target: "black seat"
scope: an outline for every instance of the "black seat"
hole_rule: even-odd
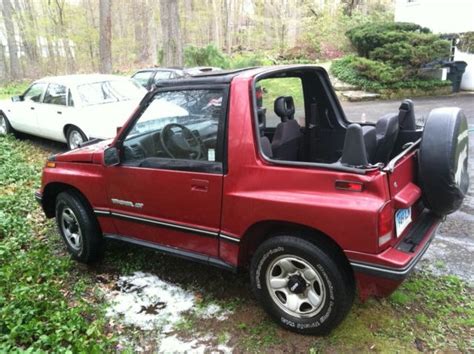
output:
[[[276,99],[274,103],[274,112],[280,117],[281,121],[276,128],[272,142],[273,157],[280,160],[296,161],[298,158],[298,153],[302,136],[301,129],[298,123],[294,118],[295,108],[293,98],[290,96],[281,96]]]
[[[414,106],[413,101],[409,99],[405,99],[401,104],[399,108],[398,121],[400,130],[412,130],[410,131],[416,130],[416,122],[414,110]]]
[[[264,135],[265,124],[266,120],[265,113],[266,115],[266,108],[261,108],[257,109],[258,124],[260,136],[261,150],[266,156],[272,158],[273,154],[271,144],[269,138]]]
[[[383,163],[385,164],[389,161],[397,139],[399,130],[399,124],[398,115],[388,114],[379,119],[376,124],[375,128],[376,134],[376,145],[375,154],[373,159],[373,163]]]
[[[366,126],[362,127],[358,124],[352,124],[347,127],[344,143],[342,156],[339,162],[345,165],[356,166],[360,167],[369,165],[375,152],[376,146],[376,134],[374,126]]]

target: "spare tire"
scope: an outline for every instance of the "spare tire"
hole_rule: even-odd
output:
[[[419,153],[419,180],[425,205],[435,213],[441,216],[454,212],[460,207],[469,187],[468,162],[468,126],[466,117],[460,108],[446,107],[432,110],[427,118],[424,128]]]

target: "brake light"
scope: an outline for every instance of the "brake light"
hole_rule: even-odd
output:
[[[350,181],[337,180],[335,183],[335,187],[336,189],[352,191],[358,192],[362,192],[364,187],[363,183],[360,182]]]
[[[392,237],[394,218],[394,211],[392,205],[392,203],[388,202],[382,208],[379,212],[378,217],[378,242],[379,246],[386,244]]]

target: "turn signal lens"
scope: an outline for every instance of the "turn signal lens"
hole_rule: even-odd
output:
[[[49,161],[46,163],[46,167],[49,168],[55,168],[56,166],[55,162],[51,161]]]
[[[364,187],[363,183],[359,182],[349,181],[336,180],[335,185],[336,189],[352,191],[358,192],[362,192]]]
[[[391,202],[387,202],[382,208],[379,212],[378,217],[378,226],[379,246],[383,245],[391,239],[393,227],[394,219],[394,212]]]

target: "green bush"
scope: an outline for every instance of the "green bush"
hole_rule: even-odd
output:
[[[331,73],[340,80],[364,89],[378,92],[385,89],[415,89],[428,90],[433,88],[446,86],[450,84],[448,81],[434,80],[428,80],[423,78],[409,77],[404,79],[404,69],[400,67],[393,67],[384,63],[352,55],[349,55],[333,62],[330,69]]]
[[[474,32],[464,32],[466,33],[462,33],[459,37],[459,40],[457,44],[457,48],[462,51],[465,52],[469,53],[474,54]]]
[[[355,27],[347,32],[348,37],[360,56],[347,56],[333,64],[331,69],[335,76],[344,81],[367,89],[378,90],[386,88],[405,88],[434,87],[446,85],[447,84],[436,80],[428,80],[421,75],[421,70],[424,65],[437,60],[447,58],[449,54],[450,43],[433,34],[427,29],[415,24],[407,23],[383,22],[374,22]]]
[[[413,23],[397,22],[371,22],[353,28],[347,31],[346,34],[352,44],[356,49],[359,56],[369,57],[369,53],[376,48],[380,47],[387,43],[391,43],[403,41],[406,37],[408,33],[430,33],[430,30]]]
[[[223,68],[229,68],[229,60],[215,45],[211,44],[205,47],[186,46],[184,56],[185,65],[189,67],[198,66],[211,66]]]
[[[230,58],[229,65],[230,68],[240,68],[260,66],[270,65],[273,63],[262,54],[244,53],[246,54],[236,54]]]

